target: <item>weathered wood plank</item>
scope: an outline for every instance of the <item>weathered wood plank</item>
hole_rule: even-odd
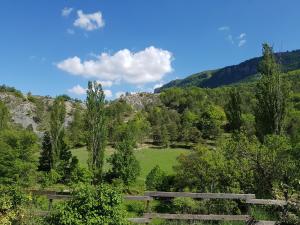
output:
[[[33,194],[36,195],[52,195],[56,194],[56,191],[48,190],[41,190],[29,189],[25,191]]]
[[[141,224],[145,223],[149,223],[152,221],[148,218],[128,218],[128,222],[129,221],[133,223],[143,223]]]
[[[274,205],[283,206],[287,204],[287,202],[283,200],[279,200],[263,199],[248,199],[247,198],[246,203],[253,204],[268,205]]]
[[[148,196],[135,196],[128,195],[124,196],[124,199],[129,200],[146,201],[152,201],[153,199],[152,197]]]
[[[207,215],[187,214],[170,214],[150,213],[145,213],[144,216],[144,218],[153,219],[157,218],[161,219],[174,220],[201,220],[206,221],[210,220],[219,221],[246,221],[251,217],[248,215],[217,215],[211,214]]]
[[[154,197],[167,198],[184,197],[188,197],[196,199],[242,199],[240,200],[254,199],[256,195],[252,194],[242,194],[222,193],[201,193],[181,192],[160,192],[150,191],[145,193],[146,196]]]
[[[61,199],[68,200],[72,198],[72,196],[71,195],[67,195],[55,194],[51,194],[47,195],[48,199]]]
[[[276,223],[276,221],[259,221],[254,224],[256,225],[275,225]]]

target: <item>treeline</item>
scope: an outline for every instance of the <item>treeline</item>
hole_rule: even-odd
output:
[[[147,190],[253,193],[262,198],[280,198],[292,201],[299,198],[300,184],[300,81],[298,73],[282,74],[274,56],[272,48],[263,44],[263,56],[258,69],[260,78],[254,83],[211,89],[204,89],[193,87],[184,89],[174,88],[166,90],[159,95],[160,103],[147,104],[141,111],[136,111],[122,99],[107,103],[100,83],[89,81],[85,105],[76,101],[72,114],[72,121],[66,125],[66,96],[58,96],[48,110],[50,115],[41,115],[45,123],[42,141],[29,129],[16,128],[10,121],[9,109],[0,101],[0,178],[2,193],[1,219],[9,221],[19,221],[25,206],[29,200],[25,196],[16,201],[16,196],[23,196],[17,187],[23,188],[37,186],[46,187],[67,186],[74,190],[74,199],[67,203],[61,203],[46,220],[39,223],[54,224],[125,224],[124,211],[121,207],[121,192],[131,192],[130,187],[134,185],[140,172],[140,166],[134,154],[134,149],[145,143],[150,143],[163,148],[175,146],[183,146],[191,149],[189,154],[180,156],[173,175],[166,174],[156,165],[148,175],[145,184]],[[242,204],[229,202],[218,202],[218,207],[209,203],[178,199],[157,204],[156,210],[192,213],[205,211],[208,207],[211,213],[240,213],[243,209]],[[296,205],[290,205],[282,212],[277,209],[273,211],[284,224],[299,224],[300,212]],[[76,157],[72,156],[71,148],[86,146],[88,153],[88,168],[81,167]],[[107,160],[110,169],[104,171],[105,153],[108,144],[115,149],[112,155]],[[37,99],[31,99],[39,104]]]

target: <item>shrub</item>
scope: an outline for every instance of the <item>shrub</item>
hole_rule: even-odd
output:
[[[122,209],[121,205],[122,201],[122,197],[120,193],[117,188],[113,188],[107,185],[95,186],[81,184],[77,186],[72,194],[73,198],[69,201],[60,203],[56,206],[56,210],[45,220],[49,223],[47,224],[58,225],[83,225],[81,224],[90,225],[123,225],[128,224],[126,218],[124,209]]]

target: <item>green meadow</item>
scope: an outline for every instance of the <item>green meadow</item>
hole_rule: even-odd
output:
[[[157,149],[155,148],[145,147],[147,148],[143,148],[135,150],[135,155],[140,163],[141,169],[141,173],[138,180],[143,181],[145,180],[147,175],[151,170],[151,169],[157,165],[164,171],[168,174],[173,174],[173,168],[177,163],[177,157],[182,154],[188,154],[190,150],[178,148]],[[76,149],[72,149],[72,154],[78,158],[81,166],[87,167],[88,153],[85,147]],[[115,150],[109,147],[106,149],[105,160],[105,170],[108,171],[109,167],[107,160],[112,153]]]

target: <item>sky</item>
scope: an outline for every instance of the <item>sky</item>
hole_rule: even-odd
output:
[[[183,78],[189,75],[205,70],[218,68],[239,63],[247,59],[261,55],[261,44],[266,42],[272,45],[275,51],[283,51],[300,49],[300,0],[146,0],[10,0],[0,0],[0,83],[15,87],[25,93],[30,92],[36,95],[45,95],[56,96],[62,94],[67,94],[75,98],[84,99],[88,80],[95,80],[101,83],[108,100],[116,98],[125,92],[152,92],[154,88],[178,78]]]

